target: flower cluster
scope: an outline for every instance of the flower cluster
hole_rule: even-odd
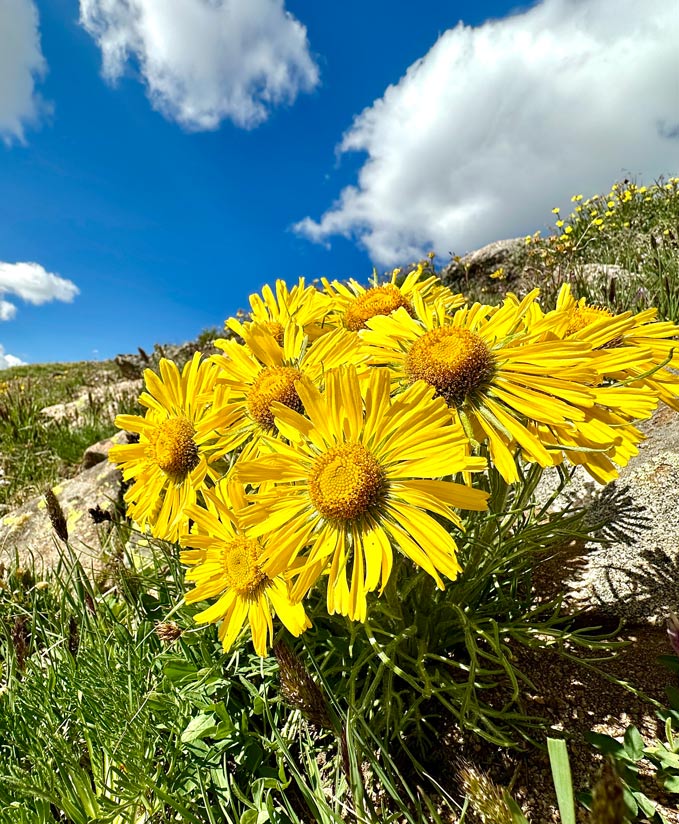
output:
[[[613,185],[607,194],[595,194],[584,200],[582,193],[572,196],[573,210],[566,218],[562,216],[559,207],[553,207],[552,212],[555,216],[555,232],[543,240],[540,232],[525,237],[526,246],[537,246],[539,259],[550,261],[578,253],[600,242],[600,236],[607,237],[616,235],[645,234],[653,232],[661,239],[672,236],[676,228],[675,216],[677,199],[679,195],[679,177],[671,177],[665,182],[661,181],[649,186],[639,186],[627,180]],[[652,211],[648,207],[649,203],[654,205]]]
[[[145,416],[118,415],[117,425],[139,437],[135,443],[113,447],[110,456],[130,483],[126,496],[128,515],[158,538],[179,542],[193,587],[186,596],[188,602],[213,601],[196,620],[220,623],[219,637],[227,650],[248,622],[256,651],[263,656],[274,637],[273,614],[297,637],[310,625],[303,602],[314,586],[325,585],[328,611],[364,622],[371,597],[382,595],[396,563],[408,563],[425,571],[441,589],[460,572],[455,532],[464,526],[462,511],[484,511],[488,496],[480,475],[494,470],[509,484],[520,481],[523,465],[582,465],[596,480],[607,483],[635,453],[642,435],[632,422],[649,417],[660,400],[679,409],[679,380],[674,348],[679,327],[655,320],[653,312],[614,314],[575,299],[565,286],[554,311],[543,311],[536,290],[521,299],[510,293],[500,305],[469,304],[438,281],[425,261],[404,277],[397,269],[386,282],[365,288],[353,281],[277,287],[252,296],[250,317],[226,320],[227,335],[214,343],[221,353],[204,359],[199,352],[181,371],[172,361],[161,360],[159,374],[146,370]]]

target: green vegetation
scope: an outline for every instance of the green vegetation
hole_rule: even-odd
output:
[[[115,433],[112,414],[105,412],[107,404],[106,385],[118,379],[118,369],[112,361],[65,364],[49,364],[17,366],[0,372],[0,506],[16,506],[76,471],[85,449],[92,444]],[[72,401],[80,395],[84,400],[75,418],[51,420],[40,412],[45,407]],[[119,411],[136,411],[138,407],[135,394],[115,402]],[[92,394],[102,386],[102,394]]]
[[[527,824],[510,786],[502,788],[465,759],[481,749],[548,747],[562,823],[576,821],[576,799],[592,811],[589,822],[602,824],[623,795],[627,820],[664,822],[648,787],[639,783],[639,766],[651,766],[665,791],[679,793],[679,694],[671,690],[669,709],[660,710],[666,741],[647,744],[632,726],[621,743],[607,736],[591,736],[592,747],[610,758],[589,794],[574,793],[565,742],[547,741],[545,720],[529,714],[522,696],[533,684],[522,662],[552,652],[601,672],[616,642],[562,613],[560,597],[538,599],[531,583],[536,562],[567,542],[607,534],[608,522],[592,524],[593,513],[573,507],[565,516],[550,515],[549,502],[535,503],[538,467],[510,486],[492,469],[484,482],[490,495],[490,511],[469,514],[459,546],[463,574],[442,593],[426,574],[401,565],[364,623],[324,612],[325,594],[320,586],[308,607],[314,627],[288,646],[280,641],[266,659],[253,654],[247,642],[224,654],[214,625],[197,627],[192,618],[207,604],[186,605],[184,574],[175,546],[138,535],[127,521],[114,524],[103,573],[90,583],[68,546],[57,569],[39,581],[28,564],[0,566],[0,824],[298,824],[354,822]],[[469,295],[485,300],[508,289],[524,292],[537,282],[552,303],[562,282],[571,282],[576,295],[617,311],[658,306],[660,316],[679,321],[679,178],[647,188],[626,183],[585,202],[576,195],[570,217],[556,216],[556,231],[548,237],[530,236],[515,262],[520,279],[494,272],[489,283],[468,284]],[[75,471],[87,446],[115,432],[103,398],[90,394],[75,421],[48,421],[40,410],[116,380],[118,368],[106,362],[15,367],[0,374],[0,504],[16,505]],[[633,273],[633,277],[583,277],[586,263],[607,263]],[[118,411],[137,411],[135,397],[117,402]],[[566,488],[570,477],[564,469],[556,496]],[[200,336],[206,346],[217,333],[215,328]]]
[[[640,186],[628,181],[614,184],[607,194],[593,196],[585,200],[579,194],[572,197],[573,211],[567,216],[554,209],[554,227],[545,235],[540,231],[525,237],[523,247],[513,251],[508,262],[480,278],[469,275],[462,264],[453,278],[452,287],[465,293],[471,299],[489,303],[512,291],[524,294],[535,286],[541,289],[541,304],[552,309],[562,283],[570,283],[575,297],[585,297],[589,304],[604,306],[615,312],[656,308],[660,319],[679,322],[679,178],[673,177],[648,187]],[[602,266],[597,274],[592,271],[593,264]]]

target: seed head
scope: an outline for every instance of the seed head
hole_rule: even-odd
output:
[[[513,824],[513,814],[505,799],[504,791],[485,773],[467,762],[462,762],[459,772],[459,776],[463,789],[469,800],[470,806],[479,820],[483,824]]]
[[[622,783],[610,760],[605,760],[598,778],[592,790],[592,805],[590,813],[590,824],[623,824],[627,819],[625,808]]]
[[[48,489],[44,495],[48,515],[54,530],[59,538],[66,543],[69,537],[66,519],[60,504],[55,494],[52,489]]]
[[[285,644],[281,642],[274,645],[273,651],[278,663],[281,692],[282,696],[286,702],[295,709],[299,710],[310,723],[319,728],[331,731],[335,730],[330,714],[326,699],[298,656]]]
[[[182,634],[182,630],[174,621],[165,621],[161,622],[157,622],[155,628],[155,633],[162,642],[169,644],[179,638]]]

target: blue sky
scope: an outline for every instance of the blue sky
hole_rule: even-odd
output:
[[[160,342],[182,342],[247,305],[248,293],[277,278],[368,277],[373,265],[382,271],[434,248],[441,262],[496,239],[524,234],[549,225],[554,204],[567,209],[571,193],[592,194],[629,173],[646,181],[679,171],[679,10],[669,0],[544,0],[538,3],[373,0],[336,3],[285,0],[0,0],[0,364],[106,358]]]

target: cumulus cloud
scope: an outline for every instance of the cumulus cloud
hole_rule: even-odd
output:
[[[217,128],[222,120],[230,119],[240,127],[251,128],[265,120],[274,105],[293,101],[299,92],[312,89],[318,83],[318,69],[309,53],[306,28],[284,8],[284,0],[119,0],[80,0],[80,22],[100,46],[103,58],[103,74],[110,81],[116,81],[122,75],[129,60],[135,60],[146,84],[152,104],[167,117],[190,129],[205,130]]]
[[[545,0],[526,12],[474,28],[461,25],[445,32],[425,56],[409,67],[404,77],[356,118],[339,145],[339,152],[366,152],[356,185],[346,187],[318,221],[307,216],[293,228],[313,241],[326,242],[335,234],[359,240],[375,261],[387,265],[409,261],[431,248],[441,255],[468,251],[493,240],[525,234],[545,225],[554,205],[566,206],[570,194],[599,192],[629,172],[650,179],[679,171],[679,99],[676,92],[679,73],[679,17],[675,3],[657,0]]]
[[[0,320],[10,320],[15,316],[17,309],[14,304],[4,299],[5,295],[14,295],[31,304],[39,305],[56,300],[70,303],[79,292],[78,287],[71,281],[47,271],[39,264],[30,262],[8,263],[0,262]]]
[[[12,303],[5,300],[0,300],[0,321],[7,321],[13,319],[15,316],[17,311],[17,307]]]
[[[40,45],[38,13],[32,0],[0,0],[0,137],[7,143],[24,140],[24,127],[36,122],[46,105],[35,91],[36,83],[46,71],[46,63],[42,54]]]
[[[5,352],[4,347],[0,344],[0,370],[7,369],[11,367],[25,364],[26,362],[15,356],[11,354]]]

